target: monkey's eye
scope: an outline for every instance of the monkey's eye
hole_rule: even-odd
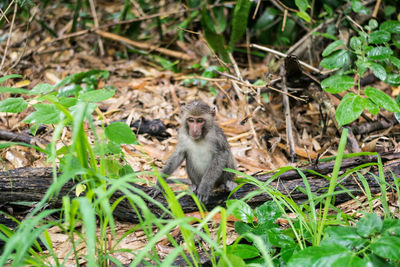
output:
[[[198,123],[204,123],[205,121],[203,118],[199,118],[195,121]]]
[[[190,123],[194,123],[195,121],[195,119],[190,117],[189,119],[188,117],[187,121]]]

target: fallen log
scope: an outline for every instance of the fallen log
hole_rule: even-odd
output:
[[[53,181],[53,174],[51,168],[20,168],[4,172],[0,172],[0,202],[2,205],[12,202],[39,202],[42,198]],[[271,187],[292,198],[299,203],[306,201],[307,196],[297,189],[300,187],[305,187],[303,180],[296,170],[290,170],[276,177],[269,185]],[[312,170],[322,174],[332,173],[334,163],[330,162],[309,166],[305,166],[301,168],[306,176],[311,188],[311,192],[318,195],[327,191],[329,181],[323,177],[317,176],[308,170]],[[393,176],[400,177],[400,153],[385,154],[381,156],[384,166],[385,178],[387,182],[393,181]],[[133,209],[128,201],[125,199],[118,204],[114,212],[115,219],[122,221],[138,222],[138,216]],[[360,195],[364,191],[360,187],[362,183],[356,174],[350,174],[340,181],[340,185],[349,190],[352,190],[352,195]],[[344,159],[341,166],[342,172],[369,162],[376,162],[376,157],[372,156],[361,156],[352,158]],[[51,199],[50,207],[61,207],[61,197],[68,194],[73,198],[75,185],[71,178],[62,188],[60,193]],[[380,191],[380,186],[376,178],[378,171],[376,167],[370,167],[369,173],[363,175],[367,181],[372,193],[376,193]],[[206,206],[209,210],[219,205],[223,205],[228,196],[228,192],[222,192],[216,191],[212,196]],[[182,208],[185,213],[197,211],[197,207],[191,197],[186,195],[179,199]],[[268,194],[262,193],[248,200],[248,204],[254,207],[272,199]],[[239,199],[244,197],[250,192],[258,189],[250,184],[246,184],[237,191],[233,197]],[[164,216],[163,211],[152,203],[148,203],[148,207],[155,214],[159,216]],[[351,198],[347,193],[336,196],[336,204],[341,203]],[[151,187],[134,184],[136,188],[140,189],[146,193],[150,193]],[[169,206],[161,193],[155,199],[165,206]],[[269,174],[256,177],[261,181],[266,181],[272,177],[273,173]],[[124,195],[118,191],[110,198],[112,202]],[[336,190],[343,190],[338,185]]]

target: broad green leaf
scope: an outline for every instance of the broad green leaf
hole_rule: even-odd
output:
[[[392,64],[398,69],[400,69],[400,59],[396,57],[392,56],[391,55],[389,59]]]
[[[298,8],[302,11],[303,11],[303,12],[307,10],[308,7],[310,7],[310,5],[307,0],[295,0],[295,3]]]
[[[391,36],[389,32],[382,30],[377,30],[379,31],[375,31],[370,34],[368,40],[369,38],[369,43],[376,44],[381,44],[387,42],[389,42],[391,38]]]
[[[335,75],[323,80],[321,83],[322,89],[327,92],[332,93],[337,93],[350,89],[353,85],[354,87],[354,81],[352,77],[344,75]]]
[[[389,84],[394,85],[396,86],[400,84],[400,75],[398,74],[393,73],[389,73],[387,76],[387,78],[385,82]]]
[[[378,106],[368,98],[366,102],[366,106],[365,107],[371,114],[376,115],[378,114],[380,110]]]
[[[342,126],[352,122],[358,118],[361,114],[364,108],[365,102],[361,96],[353,94],[354,93],[347,93],[343,98],[337,108],[335,116],[339,126]]]
[[[232,52],[235,44],[240,40],[245,32],[247,27],[247,23],[249,15],[251,4],[250,0],[237,0],[236,3],[234,10],[232,24],[232,32],[231,34],[228,48],[230,52]]]
[[[223,7],[213,7],[211,13],[212,11],[215,18],[216,18],[216,22],[214,24],[214,28],[217,34],[221,34],[226,30],[227,24],[227,18],[225,12],[225,8]]]
[[[382,237],[375,241],[371,243],[371,250],[376,254],[381,257],[392,260],[396,260],[396,261],[400,260],[400,238],[396,236],[382,236]]]
[[[230,263],[230,264],[226,261],[224,257],[220,257],[220,258],[216,267],[227,267],[232,266],[239,267],[243,267],[247,266],[245,262],[239,257],[233,254],[227,254],[226,256],[228,259]]]
[[[323,59],[320,63],[321,66],[325,68],[330,69],[340,68],[349,63],[350,62],[350,58],[346,50],[339,50],[334,52],[327,57]]]
[[[365,15],[369,14],[369,9],[363,6],[362,2],[359,0],[352,0],[352,4],[351,6],[353,11],[357,13],[365,14]]]
[[[230,254],[232,254],[236,255],[242,259],[248,259],[256,257],[260,255],[260,253],[258,249],[254,246],[253,245],[241,244],[235,244],[237,245],[233,245],[227,246],[227,252]]]
[[[316,246],[304,248],[306,249],[300,251],[292,256],[289,261],[287,267],[311,266],[330,266],[342,258],[347,257],[352,255],[352,252],[348,250],[343,247],[335,245],[326,245],[317,247]]]
[[[309,14],[303,11],[299,11],[301,12],[298,12],[295,14],[304,20],[309,23],[310,21],[311,23],[311,17],[308,15]]]
[[[345,42],[342,40],[337,40],[333,42],[326,47],[322,53],[322,56],[325,57],[329,55],[334,51],[340,46],[345,45]]]
[[[375,103],[379,106],[389,111],[394,112],[400,112],[400,108],[398,104],[397,104],[395,100],[385,93],[373,87],[367,87],[364,91],[367,96]]]
[[[83,82],[84,79],[92,79],[96,80],[102,77],[106,80],[109,76],[109,72],[108,71],[98,70],[89,70],[91,71],[77,73],[66,77],[56,85],[55,84],[55,88],[58,88],[65,85],[75,83],[79,84]]]
[[[206,40],[211,47],[221,58],[224,62],[230,62],[228,53],[225,47],[225,41],[224,37],[220,34],[216,33],[212,26],[212,22],[208,15],[207,11],[204,7],[202,11],[201,24],[202,24]]]
[[[368,25],[371,30],[377,29],[376,28],[378,27],[378,23],[377,20],[373,19],[370,19]]]
[[[388,32],[397,34],[400,33],[400,21],[390,20],[386,21],[384,21],[380,26],[380,30],[383,30],[388,31]]]
[[[350,250],[357,250],[363,247],[367,240],[361,237],[357,232],[356,228],[352,227],[342,226],[331,226],[325,229],[327,235],[320,245],[328,245],[330,244],[345,247]]]
[[[237,199],[227,200],[226,204],[228,208],[231,206],[235,205],[237,207],[232,211],[232,215],[236,218],[244,222],[248,223],[252,223],[255,219],[255,217],[253,211],[249,205],[245,202]]]
[[[385,80],[387,75],[384,67],[381,65],[377,63],[373,62],[368,62],[369,67],[373,72],[376,77],[383,81]]]
[[[0,84],[9,79],[14,78],[20,78],[24,77],[22,75],[14,74],[9,74],[11,75],[7,75],[0,78]]]
[[[31,95],[44,94],[50,92],[54,90],[54,86],[51,85],[46,83],[39,83],[30,91],[29,92],[27,95]]]
[[[375,47],[368,51],[367,53],[367,57],[371,59],[378,60],[382,60],[389,59],[389,58],[393,53],[393,51],[388,47]]]
[[[253,228],[247,224],[241,221],[236,221],[234,224],[235,231],[239,234],[242,235],[246,235],[244,234],[248,233],[252,232]]]
[[[108,125],[105,129],[105,133],[108,139],[116,143],[121,144],[133,144],[137,143],[135,134],[133,132],[129,126],[122,122],[115,122]]]
[[[25,118],[24,121],[31,124],[35,123],[48,124],[56,124],[61,121],[62,116],[60,111],[55,104],[40,104],[42,103],[34,105],[34,107],[36,110]]]
[[[281,211],[276,203],[272,201],[267,201],[262,204],[255,209],[255,214],[257,218],[257,222],[260,224],[267,222],[273,223],[274,222],[282,215],[282,211]]]
[[[7,98],[7,99],[0,101],[0,112],[17,113],[18,113],[26,109],[28,105],[28,103],[22,98]]]
[[[25,89],[10,87],[0,87],[0,93],[5,93],[22,94],[26,94],[30,91],[26,89]]]
[[[263,13],[258,19],[254,27],[255,30],[258,35],[267,30],[270,28],[271,28],[272,22],[275,20],[279,13],[279,11],[273,8],[269,7],[267,7],[265,11]]]
[[[286,247],[290,247],[295,245],[295,244],[294,240],[290,237],[282,233],[282,230],[278,228],[271,228],[265,231],[268,237],[268,240],[273,246],[281,248]]]
[[[362,42],[361,38],[354,36],[350,39],[350,47],[356,51],[360,51],[362,48]]]
[[[104,88],[102,89],[82,92],[79,96],[80,99],[84,101],[98,102],[103,101],[112,97],[115,93],[115,91],[110,89]]]
[[[367,267],[367,263],[362,259],[356,255],[355,254],[351,254],[340,258],[333,262],[331,266],[329,267]]]
[[[58,92],[57,96],[60,97],[66,97],[74,95],[83,90],[83,88],[78,84],[72,83],[74,84],[71,84],[61,87]]]
[[[366,238],[374,235],[380,232],[382,228],[383,224],[382,221],[378,215],[373,213],[368,213],[357,222],[356,230],[359,235]]]

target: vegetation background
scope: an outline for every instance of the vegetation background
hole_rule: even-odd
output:
[[[399,178],[400,58],[400,11],[397,1],[280,0],[262,1],[153,1],[147,0],[103,1],[96,0],[52,1],[13,0],[0,2],[0,140],[1,171],[0,190],[0,265],[21,266],[125,266],[169,265],[254,266],[396,266],[400,263]],[[181,105],[198,97],[217,108],[217,121],[226,134],[238,164],[237,176],[238,188],[234,196],[216,193],[215,201],[204,206],[186,187],[184,167],[174,173],[177,183],[169,185],[162,181],[166,195],[153,199],[147,194],[159,175],[157,170],[162,167],[175,146]],[[298,177],[291,183],[283,177],[293,173]]]

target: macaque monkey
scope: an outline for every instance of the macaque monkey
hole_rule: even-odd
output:
[[[232,191],[236,184],[233,182],[234,174],[230,172],[224,171],[224,168],[236,169],[236,165],[235,161],[226,138],[221,128],[216,125],[215,120],[215,109],[210,107],[204,102],[200,100],[195,100],[183,107],[182,127],[179,129],[178,140],[178,144],[176,149],[162,170],[162,174],[171,175],[186,159],[186,168],[187,174],[192,183],[191,188],[202,202],[207,202],[213,188],[222,187],[226,190]]]

